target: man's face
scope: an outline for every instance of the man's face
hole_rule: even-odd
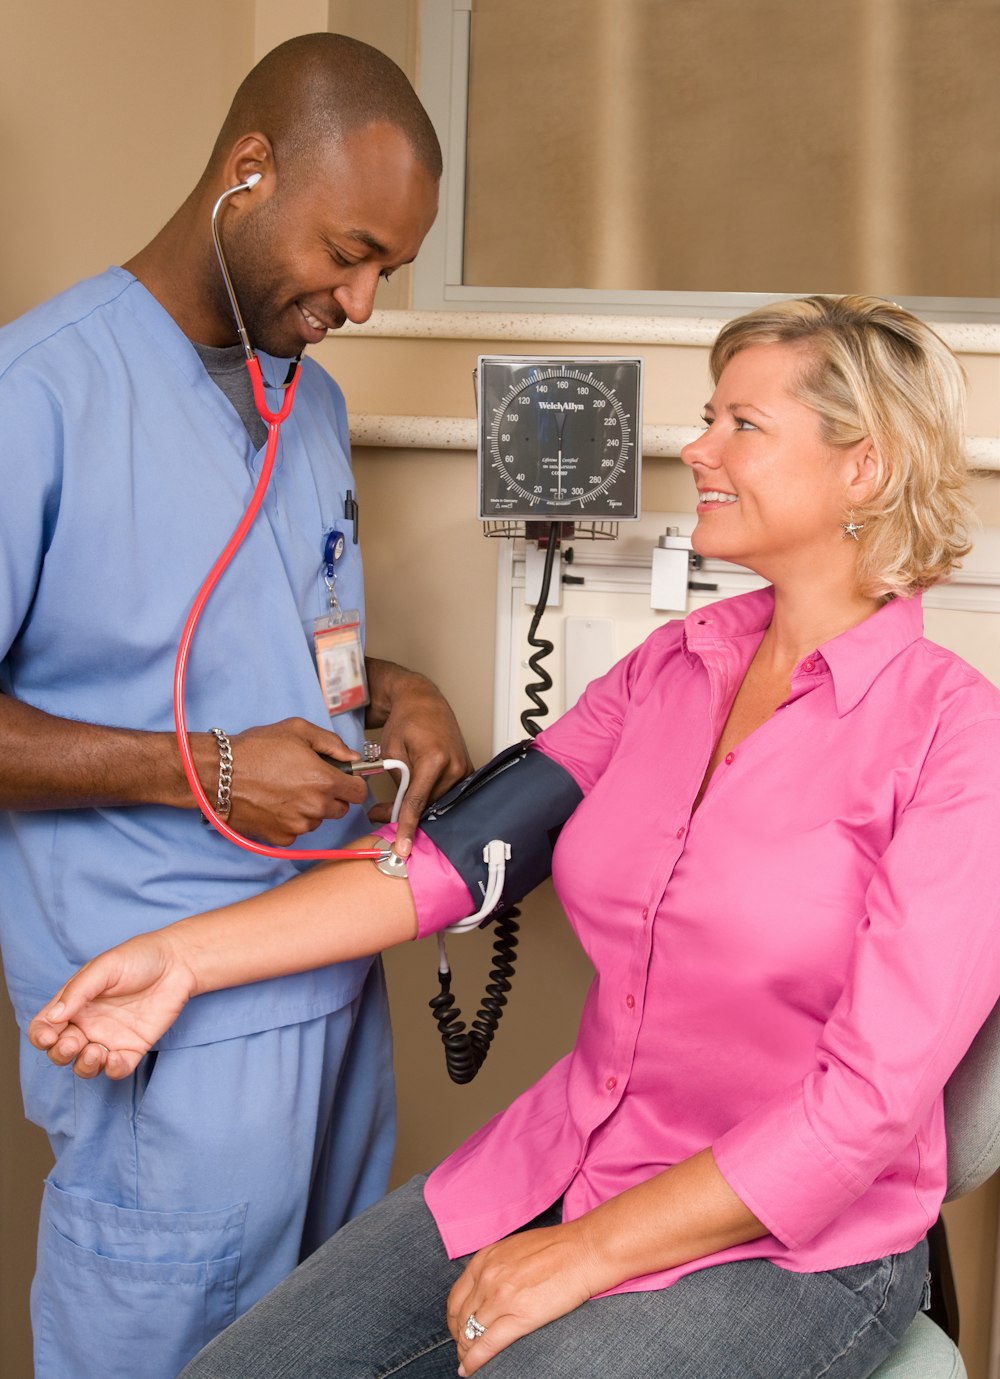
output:
[[[349,320],[361,324],[371,315],[378,281],[414,258],[437,212],[438,183],[416,156],[404,135],[392,125],[380,122],[352,134],[337,146],[323,146],[317,156],[303,155],[292,168],[278,168],[272,194],[254,203],[255,191],[249,192],[240,217],[224,228],[224,248],[252,347],[280,357],[294,356]]]

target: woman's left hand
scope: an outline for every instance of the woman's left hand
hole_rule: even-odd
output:
[[[61,987],[55,998],[34,1017],[27,1028],[30,1042],[58,1066],[72,1065],[77,1076],[87,1080],[103,1072],[114,1081],[131,1075],[142,1058],[170,1026],[197,990],[196,977],[177,940],[180,924],[136,936],[92,959]]]
[[[448,1303],[448,1325],[458,1347],[460,1375],[472,1375],[491,1358],[519,1338],[574,1310],[593,1295],[588,1276],[593,1270],[593,1259],[573,1222],[568,1224],[519,1232],[477,1252],[451,1290]],[[471,1315],[484,1330],[472,1341],[466,1337],[466,1327]]]

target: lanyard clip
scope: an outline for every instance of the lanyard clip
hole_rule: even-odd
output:
[[[323,555],[324,575],[329,585],[335,578],[335,570],[337,562],[342,558],[345,547],[345,539],[342,533],[336,529],[330,529],[326,534],[324,540]]]

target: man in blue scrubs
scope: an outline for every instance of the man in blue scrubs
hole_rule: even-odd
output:
[[[280,385],[293,358],[345,322],[368,319],[378,280],[415,256],[436,212],[441,157],[432,127],[404,75],[380,52],[323,33],[292,40],[265,58],[240,87],[202,179],[174,217],[132,261],[72,288],[0,332],[0,399],[7,431],[0,462],[0,869],[0,930],[9,989],[21,1025],[82,961],[130,935],[274,886],[302,864],[254,856],[200,825],[172,733],[171,676],[179,633],[199,585],[244,512],[262,461],[264,438],[211,240],[210,211],[222,192],[259,173],[254,189],[229,197],[220,224],[236,292],[268,385]],[[38,1379],[171,1379],[196,1351],[385,1187],[394,1138],[391,1057],[381,969],[366,961],[202,998],[127,1082],[81,1081],[23,1043],[22,1072],[27,1115],[47,1130],[57,1159],[45,1190],[33,1304]],[[330,716],[312,656],[312,625],[329,607],[325,560],[332,531],[345,536],[334,585],[340,607],[364,610],[345,409],[339,388],[307,358],[263,509],[207,606],[190,655],[186,708],[197,771],[213,803],[221,784],[219,726],[232,744],[232,827],[270,844],[339,847],[366,830],[364,782],[329,765],[358,751],[365,725],[382,728],[385,754],[408,759],[414,774],[402,817],[409,833],[424,804],[470,769],[466,750],[447,703],[422,675],[368,659],[369,708]]]

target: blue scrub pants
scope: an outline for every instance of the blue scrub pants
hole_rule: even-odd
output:
[[[350,1006],[322,1018],[212,1045],[166,1050],[147,1057],[132,1079],[81,1081],[27,1047],[24,1061],[26,1112],[48,1131],[57,1159],[44,1192],[32,1305],[37,1379],[173,1379],[199,1349],[281,1280],[342,1224],[384,1194],[391,1162],[395,1125],[390,1034],[381,965],[376,961],[361,994]]]

